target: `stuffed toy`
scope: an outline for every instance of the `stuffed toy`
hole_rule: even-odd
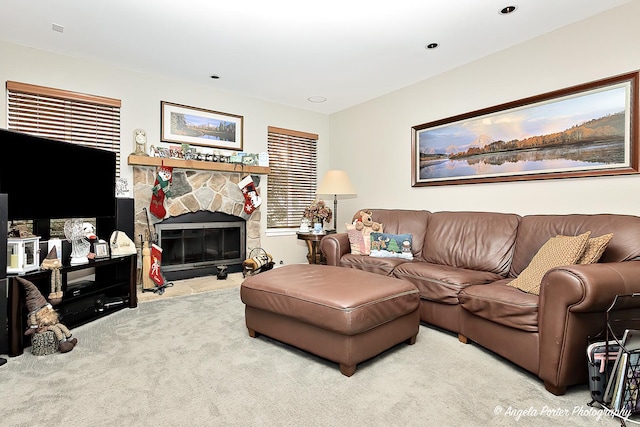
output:
[[[31,282],[20,277],[15,278],[22,284],[25,289],[26,295],[26,305],[29,311],[28,318],[29,328],[25,331],[25,335],[31,335],[35,333],[40,333],[48,331],[52,331],[58,341],[58,347],[61,353],[65,353],[71,351],[77,343],[77,338],[72,338],[72,334],[66,326],[59,322],[59,318],[58,314],[46,300],[35,285]]]
[[[372,210],[362,210],[359,212],[360,218],[357,218],[354,222],[355,227],[358,231],[362,231],[366,228],[371,229],[367,231],[382,232],[382,224],[372,221]]]
[[[51,305],[58,305],[62,300],[63,294],[62,289],[60,268],[62,267],[62,263],[57,256],[57,250],[54,245],[48,254],[41,264],[41,268],[44,270],[51,270],[51,279],[50,277],[51,287],[48,298]]]

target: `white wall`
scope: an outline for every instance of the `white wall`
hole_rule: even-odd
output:
[[[640,176],[559,179],[506,183],[493,183],[411,188],[411,127],[436,120],[640,69],[640,27],[637,22],[640,12],[640,2],[635,2],[466,65],[444,74],[333,115],[330,124],[331,135],[330,142],[340,157],[334,158],[331,167],[347,169],[359,195],[356,199],[340,200],[340,222],[346,222],[359,208],[420,208],[434,211],[447,210],[499,211],[523,214],[544,213],[626,213],[640,215]]]
[[[244,116],[244,151],[257,153],[267,150],[267,126],[274,126],[319,134],[320,151],[328,138],[329,116],[245,97],[241,97],[213,89],[215,82],[206,78],[202,85],[115,67],[109,64],[62,55],[0,41],[0,82],[10,80],[114,98],[122,100],[121,116],[122,176],[132,183],[132,168],[126,164],[126,157],[134,150],[133,131],[137,128],[146,129],[148,136],[148,144],[162,145],[160,141],[160,101],[166,101]],[[306,249],[305,242],[298,240],[295,235],[275,237],[266,237],[266,177],[262,176],[260,190],[265,201],[262,207],[262,245],[277,261],[283,260],[287,263],[306,263]],[[0,103],[0,127],[6,128],[6,101]]]

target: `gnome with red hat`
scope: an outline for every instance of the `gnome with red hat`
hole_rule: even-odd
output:
[[[24,286],[26,293],[26,304],[29,311],[28,317],[29,327],[25,332],[25,335],[31,335],[37,332],[39,333],[49,331],[53,332],[58,340],[60,352],[65,353],[71,351],[77,343],[77,338],[72,338],[72,334],[66,326],[59,322],[58,314],[46,300],[35,285],[31,282],[20,277],[16,279]]]

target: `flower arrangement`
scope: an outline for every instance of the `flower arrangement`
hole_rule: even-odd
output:
[[[319,222],[322,223],[323,221],[329,223],[332,219],[332,213],[331,209],[326,206],[324,201],[320,200],[315,200],[312,204],[306,208],[305,208],[303,217],[309,220],[313,223]]]

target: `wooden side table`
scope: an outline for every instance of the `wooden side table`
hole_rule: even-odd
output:
[[[306,232],[308,233],[297,232],[297,239],[306,241],[308,248],[308,253],[307,257],[309,264],[322,264],[326,263],[324,256],[319,248],[320,241],[327,235],[335,233],[335,229],[321,233],[316,233]]]

